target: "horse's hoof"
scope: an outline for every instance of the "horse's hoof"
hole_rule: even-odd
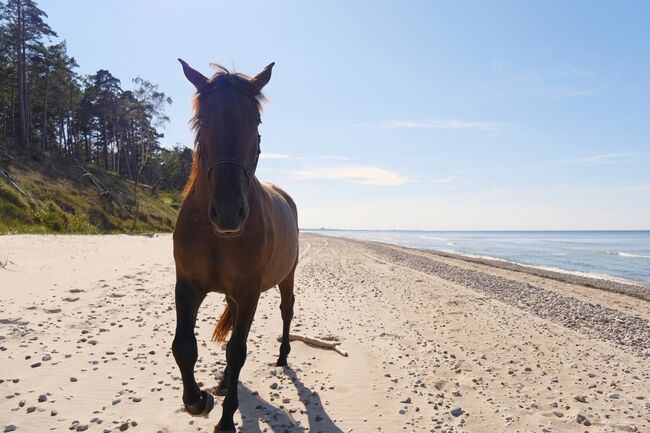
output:
[[[276,367],[285,367],[289,364],[287,364],[287,360],[286,358],[284,359],[279,358],[277,362],[276,363]]]
[[[214,433],[236,433],[236,429],[235,429],[234,425],[223,427],[221,422],[219,422],[219,423],[214,429]]]
[[[207,416],[214,407],[214,398],[211,393],[205,391],[201,391],[200,399],[197,403],[190,405],[185,405],[187,412],[194,416]]]
[[[222,379],[219,383],[216,388],[214,388],[215,395],[220,396],[225,396],[227,392],[227,381],[223,379]]]

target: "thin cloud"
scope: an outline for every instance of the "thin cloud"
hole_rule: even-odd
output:
[[[265,152],[260,154],[260,158],[263,159],[276,159],[274,160],[283,159],[289,159],[293,158],[290,155],[281,153],[269,153]]]
[[[587,166],[604,165],[621,163],[631,156],[636,156],[636,153],[610,153],[604,154],[583,157],[562,159],[550,161],[555,164],[566,165],[578,165]]]
[[[335,167],[319,167],[307,168],[297,171],[292,174],[292,178],[296,180],[332,180],[364,185],[377,186],[398,186],[414,182],[413,179],[403,176],[396,172],[384,169],[379,167],[359,165],[344,165]]]
[[[552,92],[552,96],[556,98],[565,98],[574,97],[591,96],[595,95],[599,92],[593,89],[580,90],[574,89],[560,89]]]
[[[443,178],[434,179],[430,180],[429,183],[438,184],[446,184],[453,183],[460,179],[460,176],[454,175],[450,175],[452,176],[441,177]]]
[[[260,154],[260,159],[279,160],[296,160],[300,161],[315,160],[324,160],[345,161],[349,161],[351,158],[345,156],[331,155],[327,155],[305,156],[301,156],[291,155],[283,153],[270,153],[264,152]]]
[[[412,128],[429,129],[456,129],[479,130],[498,130],[502,129],[503,125],[498,123],[478,121],[473,121],[453,119],[445,119],[441,120],[418,121],[410,120],[405,120],[389,121],[379,124],[380,129]]]

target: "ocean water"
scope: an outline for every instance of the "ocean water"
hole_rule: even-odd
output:
[[[403,246],[500,259],[533,266],[586,274],[602,277],[611,277],[650,283],[650,231],[403,231],[325,230],[303,230],[327,235],[379,241]]]

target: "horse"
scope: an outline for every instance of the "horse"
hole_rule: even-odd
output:
[[[183,385],[182,401],[188,413],[197,416],[206,416],[214,407],[214,398],[210,392],[200,389],[195,380],[194,369],[198,354],[194,331],[198,308],[208,293],[217,292],[225,295],[227,305],[214,330],[213,340],[224,341],[228,333],[233,330],[225,349],[227,364],[217,390],[218,395],[225,395],[220,421],[215,428],[216,432],[235,431],[233,416],[238,407],[237,385],[247,352],[246,342],[261,293],[278,285],[281,296],[282,337],[276,366],[286,366],[290,349],[289,333],[294,303],[294,275],[298,260],[299,236],[296,205],[287,193],[275,185],[260,182],[255,174],[261,150],[258,126],[261,122],[262,89],[270,81],[273,62],[252,78],[213,64],[218,71],[209,79],[180,59],[185,77],[195,86],[194,115],[191,121],[195,134],[195,146],[191,173],[185,189],[173,236],[174,257],[176,269],[175,302],[177,320],[172,352],[181,374]]]

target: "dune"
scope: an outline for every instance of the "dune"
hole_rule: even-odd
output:
[[[347,355],[293,341],[288,368],[275,368],[281,322],[277,289],[262,294],[249,339],[249,354],[239,384],[240,407],[235,420],[244,432],[611,432],[650,432],[650,301],[621,290],[607,290],[589,281],[506,268],[453,255],[414,250],[384,244],[302,234],[300,262],[296,275],[296,305],[292,333],[338,343]],[[170,351],[175,327],[174,276],[171,235],[50,236],[0,236],[0,429],[19,432],[73,431],[212,432],[220,416],[221,396],[209,417],[191,417],[182,409],[180,376]],[[197,378],[207,389],[215,386],[226,362],[223,347],[210,341],[211,331],[224,306],[223,295],[211,294],[200,309],[196,332],[199,343]]]

